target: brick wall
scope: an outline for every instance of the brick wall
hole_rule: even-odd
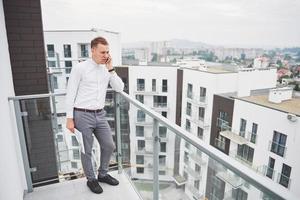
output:
[[[45,53],[44,47],[42,22],[41,13],[41,6],[39,0],[3,0],[7,33],[11,63],[13,75],[13,79],[16,95],[36,94],[43,93],[48,93]]]

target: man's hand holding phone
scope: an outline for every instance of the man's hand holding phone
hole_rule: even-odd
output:
[[[108,70],[114,69],[113,68],[112,63],[112,59],[109,53],[108,59],[107,57],[106,63],[105,63]]]

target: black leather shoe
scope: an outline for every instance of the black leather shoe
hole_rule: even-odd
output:
[[[107,183],[107,184],[115,186],[119,184],[119,181],[108,174],[105,175],[107,176],[102,177],[98,176],[98,181],[101,182]]]
[[[103,192],[103,190],[96,179],[95,180],[87,181],[87,185],[90,189],[91,191],[97,194],[99,194]]]

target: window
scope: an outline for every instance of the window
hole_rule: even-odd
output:
[[[246,120],[241,118],[240,123],[240,130],[239,134],[240,136],[245,137],[246,123],[248,122]]]
[[[291,172],[291,167],[285,164],[283,164],[282,171],[280,175],[279,184],[280,184],[287,188],[289,187],[290,176]]]
[[[57,142],[63,142],[63,135],[57,135]]]
[[[206,98],[206,88],[202,87],[200,87],[200,102],[205,102]]]
[[[152,91],[155,92],[156,90],[156,79],[152,79]]]
[[[166,118],[167,118],[167,112],[166,111],[162,111],[161,114],[163,116]]]
[[[195,187],[198,191],[199,190],[200,182],[200,180],[195,180],[194,183],[194,189]]]
[[[167,107],[167,96],[159,96],[155,95],[154,97],[153,95],[153,107]]]
[[[192,84],[188,84],[187,93],[187,97],[191,99],[193,98],[193,85]]]
[[[65,72],[67,73],[71,73],[72,61],[65,61],[65,68],[66,66]]]
[[[161,142],[160,145],[160,152],[166,152],[166,142]]]
[[[188,150],[190,147],[190,143],[187,141],[185,141],[185,146]]]
[[[184,161],[187,165],[189,162],[189,157],[187,152],[184,152]]]
[[[137,79],[137,91],[144,91],[145,89],[145,79]]]
[[[136,98],[139,102],[144,103],[144,95],[136,95]]]
[[[55,57],[55,53],[54,46],[53,44],[48,44],[47,47],[47,53],[48,57]]]
[[[136,136],[140,137],[144,137],[144,126],[136,126]]]
[[[73,149],[73,159],[80,159],[79,150],[80,149]]]
[[[168,90],[167,80],[165,79],[163,79],[162,82],[162,92],[167,92]]]
[[[276,131],[274,131],[273,135],[273,139],[271,145],[271,152],[272,152],[278,155],[283,157],[285,153],[286,143],[287,137],[286,135]]]
[[[71,162],[71,167],[76,169],[77,168],[78,168],[77,162]]]
[[[72,136],[72,146],[79,146],[79,144],[76,137],[74,136]]]
[[[164,155],[159,155],[159,165],[161,166],[165,166],[166,164],[166,156]]]
[[[143,140],[138,140],[137,142],[138,146],[138,150],[144,150],[145,148],[145,141]]]
[[[247,200],[248,195],[247,192],[243,191],[243,190],[239,188],[237,189],[233,189],[232,192],[232,196],[234,200]]]
[[[144,112],[141,110],[137,110],[137,121],[140,122],[144,122],[145,121],[145,117],[146,117]]]
[[[52,78],[53,82],[53,89],[58,89],[58,81],[56,76],[53,76],[53,80]]]
[[[199,107],[199,120],[204,121],[205,112],[205,108],[203,107]]]
[[[225,151],[226,138],[220,135],[218,136],[220,137],[215,138],[215,146],[219,149]]]
[[[275,164],[275,159],[274,159],[271,157],[269,157],[269,161],[268,166],[266,172],[266,176],[272,179],[273,179],[274,168]]]
[[[197,164],[195,164],[195,171],[200,173],[201,171],[201,167]]]
[[[219,118],[223,120],[228,121],[228,113],[224,111],[220,110],[219,111]]]
[[[204,132],[203,128],[198,127],[197,130],[197,134],[198,138],[203,139],[203,130]]]
[[[163,126],[160,126],[159,129],[159,137],[164,138],[166,138],[167,132],[167,128]]]
[[[48,61],[48,67],[56,67],[56,61]]]
[[[166,171],[162,170],[159,170],[159,175],[166,175]]]
[[[136,169],[138,174],[140,174],[144,173],[144,168],[142,167],[137,167]]]
[[[71,57],[71,45],[67,44],[65,44],[63,45],[64,53],[64,57],[69,58]]]
[[[190,132],[191,128],[191,124],[189,120],[187,118],[186,121],[186,130]]]
[[[142,155],[136,155],[136,164],[144,164],[144,156]]]
[[[185,170],[183,173],[183,177],[186,179],[184,180],[188,180],[188,174]]]
[[[191,117],[192,107],[191,103],[187,102],[186,113],[189,117],[190,115]]]
[[[80,55],[79,53],[80,57],[86,58],[84,57],[89,57],[88,46],[88,44],[80,44]]]
[[[241,157],[239,158],[246,161],[252,164],[254,153],[254,149],[246,145],[238,145],[237,156]]]
[[[251,142],[255,144],[256,143],[257,131],[258,125],[255,123],[253,123],[252,126],[252,130],[251,134],[250,141]]]

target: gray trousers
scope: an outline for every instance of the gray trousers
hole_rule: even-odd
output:
[[[100,157],[100,166],[98,170],[98,176],[105,176],[108,171],[110,159],[115,147],[112,136],[110,127],[105,117],[106,111],[102,110],[101,112],[95,113],[74,110],[74,118],[75,128],[79,130],[82,134],[84,144],[85,148],[85,154],[81,153],[81,160],[84,172],[88,180],[96,179],[92,164],[92,160],[93,134],[94,134],[100,145],[101,150]]]

